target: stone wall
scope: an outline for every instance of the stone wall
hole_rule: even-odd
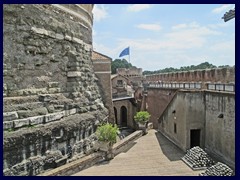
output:
[[[171,101],[174,96],[174,95],[177,90],[175,89],[162,89],[148,88],[146,99],[147,109],[146,110],[151,114],[150,121],[151,122],[153,123],[153,128],[156,129],[158,128],[158,119]]]
[[[176,95],[174,96],[172,100],[159,119],[159,130],[168,137],[176,144],[185,151],[190,148],[190,129],[201,129],[201,147],[205,146],[204,145],[204,108],[204,100],[202,92],[178,91]],[[174,123],[176,127],[176,130],[174,130]]]
[[[179,90],[168,105],[159,119],[158,130],[166,136],[183,150],[185,151],[191,148],[191,130],[200,130],[200,142],[199,146],[206,150],[212,156],[234,168],[235,164],[235,93],[226,92],[189,90]],[[158,98],[156,92],[154,98]],[[156,102],[155,106],[159,106]],[[223,117],[220,117],[222,113]]]
[[[115,118],[113,109],[112,94],[111,73],[111,58],[94,51],[92,53],[92,59],[94,71],[99,80],[99,86],[101,86],[101,92],[103,97],[103,101],[106,107],[109,111],[109,120],[112,124],[113,123],[115,122]]]
[[[104,106],[99,87],[97,84],[98,79],[94,72],[91,60],[92,38],[92,9],[93,5],[34,5],[26,4],[16,5],[12,4],[6,5],[3,6],[3,20],[4,24],[3,33],[4,56],[3,63],[3,80],[4,84],[3,101],[3,109],[4,145],[3,149],[4,153],[4,175],[35,175],[49,169],[57,167],[67,162],[70,162],[92,152],[93,146],[96,138],[94,133],[99,122],[106,122],[108,117],[108,111]]]
[[[117,70],[117,74],[119,74],[127,77],[142,76],[142,68],[140,68],[132,67],[127,69],[125,68],[118,68]]]
[[[216,158],[220,159],[228,164],[233,168],[235,164],[235,93],[224,93],[224,94],[216,92],[207,91],[205,96],[206,106],[206,138],[205,143],[206,151],[212,154],[217,156]],[[223,117],[220,117],[222,113]]]
[[[234,83],[235,81],[235,67],[230,67],[232,68],[222,68],[210,69],[202,70],[190,71],[186,71],[171,73],[165,73],[149,75],[146,75],[146,80],[149,82],[154,81],[171,82],[169,81],[182,82],[205,82],[230,83]]]

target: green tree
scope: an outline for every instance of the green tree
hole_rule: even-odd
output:
[[[97,128],[96,133],[96,135],[99,141],[105,142],[109,142],[112,146],[116,141],[117,135],[119,133],[119,129],[116,124],[114,125],[110,123],[105,123],[107,124],[103,124]]]
[[[135,67],[130,63],[128,63],[126,59],[115,59],[113,62],[112,60],[111,67],[112,74],[116,74],[116,70],[119,68],[126,68]]]
[[[139,111],[139,113],[138,111],[134,117],[134,120],[138,123],[144,124],[145,123],[148,121],[151,115],[146,111]]]
[[[167,73],[174,72],[183,71],[187,71],[201,69],[209,69],[216,68],[216,66],[207,62],[203,62],[205,63],[202,63],[198,65],[195,66],[195,65],[180,67],[179,69],[171,67],[163,69],[162,69],[155,71],[144,71],[143,74],[144,75],[156,74],[161,73]],[[230,67],[227,65],[223,66],[220,67]]]

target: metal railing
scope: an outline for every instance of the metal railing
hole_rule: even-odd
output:
[[[159,88],[164,88],[179,89],[202,89],[202,84],[200,83],[176,83],[172,82],[174,83],[149,83],[148,87]]]
[[[209,90],[220,91],[235,92],[235,84],[233,83],[226,84],[216,83],[206,83],[206,86],[204,85],[200,82],[192,82],[180,83],[174,82],[170,83],[160,82],[149,82],[147,86],[147,87],[154,88],[163,88],[180,89],[205,89]]]
[[[210,84],[207,84],[207,89],[209,90],[222,91],[235,92],[235,84],[219,84],[215,83],[217,84],[212,83],[208,83]]]

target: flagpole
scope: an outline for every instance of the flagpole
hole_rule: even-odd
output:
[[[129,48],[129,64],[130,62],[130,46]]]

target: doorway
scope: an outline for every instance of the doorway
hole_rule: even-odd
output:
[[[195,130],[190,130],[190,148],[197,146],[200,146],[200,138],[201,130],[199,129],[193,129]]]
[[[121,126],[123,127],[127,127],[127,108],[124,106],[122,106],[121,109]]]
[[[114,112],[115,118],[115,123],[118,124],[117,114],[117,110],[115,106],[114,108]]]

